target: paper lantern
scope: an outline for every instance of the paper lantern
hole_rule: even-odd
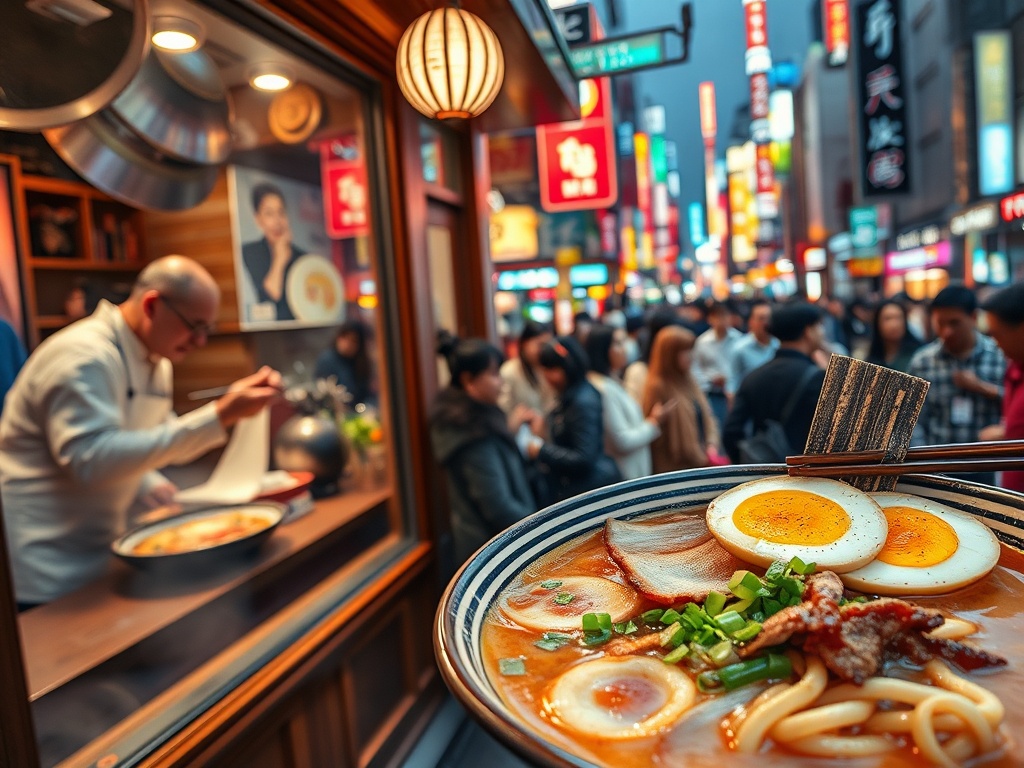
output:
[[[399,42],[396,64],[398,83],[407,100],[419,111],[431,119],[470,118],[479,115],[492,103],[500,88],[504,72],[503,54],[498,39],[492,30],[477,16],[460,8],[448,7],[429,12],[416,19],[407,29]]]

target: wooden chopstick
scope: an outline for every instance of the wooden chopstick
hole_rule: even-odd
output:
[[[1013,440],[970,443],[961,443],[912,447],[907,452],[906,461],[956,461],[1024,457],[1024,440]],[[786,462],[788,466],[838,466],[875,463],[883,461],[886,453],[883,449],[858,451],[800,455],[787,457]]]
[[[913,461],[901,463],[829,464],[808,464],[787,466],[789,476],[810,477],[888,476],[916,473],[950,473],[991,472],[1013,470],[1024,470],[1024,456],[1015,458],[993,459],[967,459],[956,461]]]

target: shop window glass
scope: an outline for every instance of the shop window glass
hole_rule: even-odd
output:
[[[397,345],[384,328],[387,290],[381,289],[381,211],[375,207],[373,105],[371,87],[288,50],[287,37],[271,43],[243,25],[196,4],[176,3],[175,12],[199,22],[206,33],[204,47],[217,66],[233,101],[234,149],[210,197],[187,212],[140,212],[142,261],[180,252],[204,264],[222,286],[222,301],[215,334],[175,368],[175,405],[179,412],[202,404],[189,394],[235,380],[265,363],[282,371],[289,386],[288,401],[271,411],[271,461],[282,471],[267,492],[289,508],[286,518],[257,549],[234,556],[224,553],[181,566],[171,557],[141,565],[112,557],[110,572],[98,581],[19,615],[33,716],[43,765],[110,765],[132,762],[216,701],[334,611],[407,548],[413,531],[399,493],[391,381],[400,381],[390,362]],[[255,90],[247,80],[255,67],[267,61],[277,62],[294,80],[290,89],[274,93]],[[282,448],[281,435],[305,414],[336,448],[322,449],[310,441]],[[167,473],[182,489],[204,480],[217,462],[216,454]],[[35,276],[36,290],[45,294],[51,273],[64,280],[63,265],[44,264]],[[453,184],[439,138],[434,182]],[[86,263],[69,260],[68,270],[84,270]],[[314,473],[311,497],[306,469]],[[183,511],[164,507],[157,516]]]
[[[457,192],[461,189],[458,175],[456,137],[451,131],[422,119],[420,125],[420,139],[422,174],[425,182]]]

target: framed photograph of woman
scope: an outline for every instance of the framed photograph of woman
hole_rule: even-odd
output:
[[[228,170],[236,281],[238,292],[240,326],[244,331],[337,325],[344,320],[345,305],[342,279],[338,266],[332,259],[331,241],[325,232],[322,197],[320,186],[241,166],[231,166]]]

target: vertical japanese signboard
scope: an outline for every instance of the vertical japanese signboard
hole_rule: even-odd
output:
[[[840,67],[845,65],[848,59],[850,42],[849,0],[823,0],[822,4],[825,45],[828,56],[827,61],[830,67]]]
[[[905,75],[901,45],[899,0],[866,0],[856,6],[856,28],[858,36],[857,104],[860,114],[860,141],[863,193],[865,197],[884,194],[905,193],[910,192]]]
[[[979,190],[983,196],[1009,192],[1014,185],[1013,118],[1013,74],[1011,34],[1008,30],[975,33],[974,40]]]

